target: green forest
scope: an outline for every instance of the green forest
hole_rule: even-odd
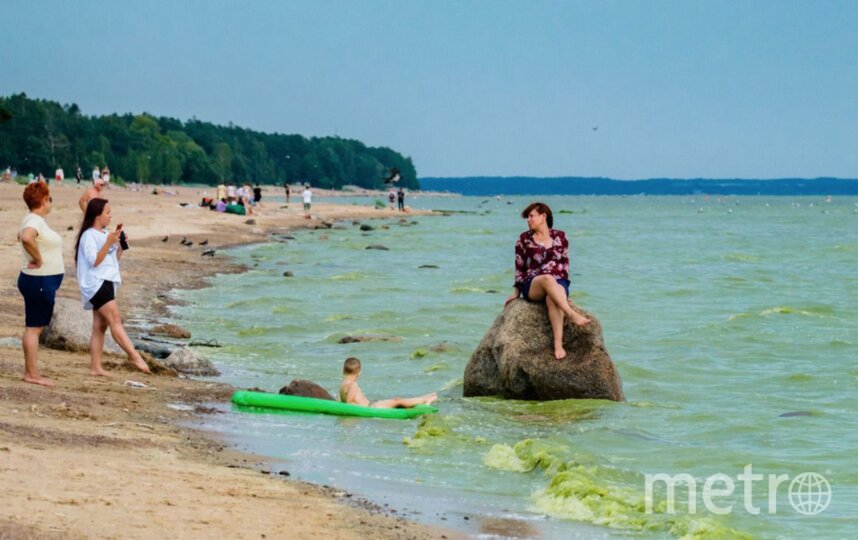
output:
[[[120,181],[159,184],[189,183],[215,185],[221,180],[264,184],[307,183],[320,188],[340,188],[347,184],[367,188],[384,188],[384,181],[396,168],[400,176],[397,186],[414,189],[419,187],[412,160],[387,147],[367,147],[362,142],[338,137],[306,137],[295,134],[264,133],[232,125],[222,126],[194,119],[184,122],[174,118],[137,114],[86,116],[76,104],[62,105],[53,101],[29,98],[25,93],[0,98],[0,168],[10,167],[25,175],[42,173],[51,178],[56,167],[62,167],[67,178],[73,178],[75,169],[79,165],[87,179],[93,167],[109,166],[113,178]]]

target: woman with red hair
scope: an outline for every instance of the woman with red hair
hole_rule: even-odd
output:
[[[23,265],[18,281],[18,287],[24,299],[25,309],[25,329],[22,341],[25,362],[24,381],[45,386],[54,386],[53,382],[39,373],[37,366],[37,355],[40,335],[45,327],[49,325],[53,314],[56,292],[61,285],[64,275],[64,265],[62,257],[62,237],[50,228],[44,219],[52,210],[52,200],[47,183],[37,182],[28,185],[24,190],[23,197],[29,211],[20,224],[18,238],[22,246]]]
[[[515,275],[514,292],[506,300],[505,305],[519,297],[532,302],[545,302],[553,334],[555,359],[561,360],[567,356],[563,345],[563,323],[565,314],[576,325],[583,326],[591,321],[571,308],[568,300],[569,290],[569,244],[563,231],[553,229],[553,216],[550,208],[542,202],[536,202],[527,206],[521,214],[527,221],[529,230],[520,235],[515,248]]]

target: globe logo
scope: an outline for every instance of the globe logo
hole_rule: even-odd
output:
[[[790,503],[795,510],[801,514],[810,516],[818,514],[825,510],[831,502],[832,495],[831,486],[825,477],[815,472],[804,472],[795,477],[792,481],[789,486],[788,494]]]

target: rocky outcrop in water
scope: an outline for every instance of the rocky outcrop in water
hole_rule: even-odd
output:
[[[510,302],[496,319],[471,357],[464,374],[464,396],[500,396],[508,399],[547,400],[578,398],[624,400],[620,378],[603,342],[600,322],[592,315],[572,306],[591,320],[587,326],[579,328],[566,319],[564,331],[564,347],[568,355],[561,361],[556,360],[553,353],[553,339],[545,305],[519,299]]]
[[[279,394],[330,400],[335,401],[334,397],[321,386],[309,380],[296,379],[280,389]]]

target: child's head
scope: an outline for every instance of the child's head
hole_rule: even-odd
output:
[[[356,375],[360,373],[361,368],[361,364],[359,359],[355,357],[350,357],[345,360],[343,367],[343,375],[347,376],[350,375]]]

